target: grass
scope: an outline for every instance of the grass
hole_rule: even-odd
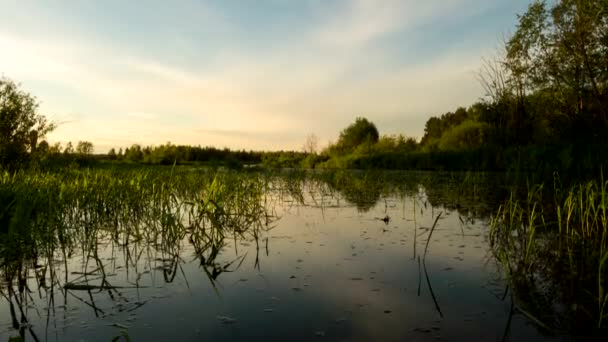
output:
[[[523,195],[514,193],[499,208],[491,223],[490,243],[497,258],[503,266],[511,287],[522,310],[552,331],[567,331],[582,335],[589,329],[606,328],[608,294],[606,294],[608,249],[607,228],[608,183],[601,176],[598,181],[590,181],[563,188],[557,176],[552,188],[548,192],[543,185],[532,185]],[[561,310],[554,309],[561,306]]]
[[[0,174],[0,276],[3,280],[0,293],[12,305],[20,309],[11,311],[14,321],[24,321],[29,289],[27,279],[34,275],[39,290],[59,288],[82,301],[74,291],[97,292],[107,291],[116,298],[120,297],[120,289],[126,286],[113,286],[106,270],[108,263],[102,260],[100,250],[109,245],[136,258],[141,257],[140,246],[153,251],[166,264],[163,270],[166,281],[170,282],[180,270],[180,254],[185,242],[193,246],[205,272],[213,283],[218,274],[230,270],[235,262],[218,263],[219,251],[225,246],[225,239],[257,239],[263,231],[270,229],[274,217],[265,192],[266,180],[258,174],[237,173],[227,170],[153,167],[123,170],[101,169],[66,169],[59,172],[22,172]],[[69,281],[68,260],[78,255],[84,260],[82,276]],[[96,314],[103,315],[102,310],[96,307],[92,298],[85,303],[93,307]]]
[[[554,331],[604,328],[607,324],[608,302],[606,271],[608,264],[607,217],[608,183],[603,180],[564,187],[557,177],[551,187],[540,185],[517,187],[509,195],[504,184],[509,175],[465,172],[440,172],[316,171],[290,170],[256,171],[160,166],[134,167],[103,167],[89,169],[69,168],[52,171],[0,172],[0,276],[4,281],[0,287],[0,294],[17,309],[12,311],[14,321],[19,322],[20,309],[27,307],[28,280],[33,274],[40,289],[59,288],[92,307],[97,315],[105,314],[92,301],[78,297],[80,293],[110,293],[118,299],[126,284],[114,284],[101,251],[109,246],[124,252],[128,261],[144,257],[160,260],[164,280],[171,283],[181,271],[183,248],[191,248],[199,261],[201,269],[213,286],[221,273],[234,271],[244,262],[244,256],[235,250],[236,259],[228,260],[221,255],[230,240],[245,240],[255,242],[256,250],[268,249],[268,240],[262,238],[278,217],[276,206],[294,204],[319,207],[347,203],[364,212],[392,196],[414,199],[414,260],[416,256],[416,215],[429,207],[458,211],[462,223],[494,212],[489,238],[494,254],[505,272],[514,300],[513,308],[541,327]],[[82,275],[68,280],[68,260],[80,255],[84,261]],[[429,288],[431,287],[424,260],[440,214],[435,218],[425,246],[422,263]],[[438,312],[442,315],[435,297],[432,293]]]

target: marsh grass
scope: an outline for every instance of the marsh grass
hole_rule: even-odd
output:
[[[57,173],[28,172],[0,173],[0,294],[10,303],[13,326],[23,338],[28,330],[35,341],[35,334],[27,323],[28,310],[33,276],[38,290],[46,293],[50,307],[54,307],[55,291],[60,291],[64,298],[72,297],[91,307],[98,317],[108,313],[95,304],[95,297],[104,293],[119,302],[124,288],[142,288],[138,283],[142,273],[136,269],[141,261],[149,264],[154,260],[161,260],[163,277],[166,282],[172,282],[178,273],[183,273],[181,254],[186,244],[194,250],[202,269],[213,284],[221,273],[233,270],[243,260],[243,256],[231,261],[221,261],[220,255],[228,239],[239,240],[244,239],[257,241],[264,232],[271,228],[274,217],[265,193],[266,179],[255,174],[244,174],[226,170],[175,168],[142,168],[133,170],[81,169],[63,170]],[[113,284],[106,268],[115,268],[101,254],[109,249],[123,251],[126,270],[134,267],[138,274],[134,284]],[[81,275],[74,278],[73,264],[68,266],[68,260],[79,255],[83,261]],[[144,304],[133,303],[133,310]]]
[[[497,258],[501,262],[510,285],[515,292],[516,308],[537,321],[538,325],[552,331],[566,331],[576,334],[585,334],[588,329],[606,328],[608,294],[606,294],[608,249],[607,228],[608,183],[602,177],[597,181],[591,181],[564,188],[556,176],[552,191],[547,191],[543,185],[532,185],[523,195],[515,193],[500,206],[491,222],[490,243]]]
[[[421,283],[422,271],[439,315],[443,315],[432,287],[425,261],[426,254],[433,251],[429,243],[439,219],[434,209],[458,210],[462,225],[487,211],[487,203],[501,195],[495,175],[483,173],[456,173],[352,171],[336,170],[322,172],[297,170],[254,171],[187,167],[122,167],[68,168],[52,172],[28,171],[0,173],[0,278],[0,292],[15,309],[10,313],[21,336],[30,329],[26,323],[34,285],[49,300],[48,307],[53,308],[57,299],[70,297],[90,307],[97,317],[104,317],[112,313],[96,304],[101,296],[108,296],[103,302],[118,302],[126,298],[128,289],[145,289],[142,277],[146,274],[143,269],[159,271],[167,284],[181,278],[189,286],[183,267],[186,252],[193,254],[202,272],[219,295],[216,285],[221,274],[237,270],[244,262],[248,252],[239,251],[240,240],[255,244],[255,267],[260,268],[260,252],[268,254],[268,239],[265,235],[284,211],[294,206],[311,206],[323,210],[329,207],[351,206],[363,213],[383,202],[386,215],[388,198],[397,197],[403,201],[403,220],[406,215],[406,201],[413,200],[413,260],[417,255],[416,244],[424,236],[418,230],[417,216],[428,210],[435,221],[427,236],[419,277]],[[521,232],[515,240],[497,233],[508,229],[497,229],[493,240],[511,244],[502,253],[504,260],[516,260],[511,251],[526,245],[522,252],[528,270],[534,270],[539,249],[536,234],[529,235],[530,229]],[[529,201],[513,203],[501,213],[515,223],[519,212],[526,212],[538,196],[531,195]],[[537,205],[532,216],[533,231],[537,230],[538,218],[548,214]],[[127,310],[136,310],[145,305],[147,301],[131,300]],[[117,266],[130,275],[126,282],[116,280]],[[510,274],[518,273],[521,265],[513,261],[509,266]],[[74,269],[75,259],[81,260],[80,269]],[[111,260],[121,260],[122,266],[107,258],[111,250]],[[234,253],[227,253],[228,247],[234,247]],[[572,257],[579,253],[573,249]]]

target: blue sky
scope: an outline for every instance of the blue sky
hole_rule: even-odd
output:
[[[470,104],[484,95],[476,76],[483,59],[498,54],[502,39],[515,29],[516,15],[525,11],[530,0],[240,0],[114,1],[0,0],[0,73],[19,82],[41,101],[41,113],[62,124],[49,137],[50,142],[92,140],[98,153],[136,143],[147,145],[173,143],[265,150],[300,149],[307,135],[315,133],[323,146],[336,138],[340,131],[358,116],[364,116],[375,122],[382,134],[400,133],[421,138],[427,117]]]

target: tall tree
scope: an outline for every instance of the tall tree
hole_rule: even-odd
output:
[[[88,141],[79,141],[76,148],[76,152],[79,154],[86,155],[92,154],[94,149],[94,147],[92,143]]]
[[[553,2],[550,8],[545,1],[537,1],[530,5],[526,13],[520,16],[516,32],[506,44],[506,57],[504,63],[509,72],[511,88],[518,101],[518,112],[523,112],[525,98],[527,93],[542,91],[550,92],[555,100],[555,114],[566,114],[572,120],[591,120],[604,126],[608,126],[608,120],[606,107],[608,74],[608,0],[560,0]]]
[[[19,89],[19,85],[9,79],[2,77],[0,80],[0,165],[11,165],[21,162],[27,157],[27,153],[35,150],[37,141],[42,138],[56,126],[50,122],[45,117],[37,113],[38,107],[38,102],[33,96]]]
[[[74,153],[74,149],[72,144],[70,140],[70,143],[69,141],[64,149],[63,153],[67,155],[67,154],[71,154]]]
[[[379,138],[379,133],[374,123],[373,123],[365,118],[357,117],[354,123],[350,125],[341,132],[336,146],[343,152],[351,151],[360,145],[364,143],[372,144],[377,142]]]
[[[306,139],[302,149],[304,153],[313,154],[317,153],[319,139],[318,138],[315,134],[311,134],[306,137]]]
[[[111,160],[116,160],[117,158],[117,154],[115,148],[111,148],[108,153],[108,158]]]

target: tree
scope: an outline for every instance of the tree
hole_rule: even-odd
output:
[[[406,137],[400,134],[397,138],[397,144],[396,148],[398,151],[405,152],[413,152],[418,148],[418,144],[415,138],[411,137]]]
[[[449,150],[469,150],[481,147],[486,141],[487,124],[470,120],[467,120],[458,125],[452,127],[445,132],[439,142],[438,146],[440,150],[448,151]]]
[[[60,142],[56,142],[56,143],[49,147],[49,153],[54,154],[60,154],[62,150],[62,147]]]
[[[26,159],[28,152],[34,151],[38,140],[43,138],[50,131],[55,128],[54,124],[49,122],[45,117],[37,113],[38,105],[36,98],[25,92],[19,89],[19,85],[7,78],[1,77],[0,80],[0,165],[13,165],[21,162]]]
[[[354,123],[350,125],[341,132],[337,145],[338,149],[342,152],[349,152],[354,150],[360,145],[365,143],[369,145],[376,143],[380,137],[376,126],[365,118],[357,117]]]
[[[318,138],[315,134],[309,134],[306,138],[306,140],[302,149],[304,153],[313,154],[317,153],[319,139]]]
[[[37,152],[42,155],[47,154],[50,150],[50,146],[47,141],[44,140],[40,142],[37,147]]]
[[[74,149],[72,143],[70,142],[69,141],[64,149],[63,153],[66,154],[70,154],[74,153]]]
[[[140,162],[143,158],[143,154],[141,146],[137,144],[133,144],[130,148],[125,149],[124,158],[129,161]]]
[[[115,160],[117,159],[117,155],[115,149],[116,148],[111,148],[108,153],[108,158],[111,160]]]
[[[530,5],[526,13],[520,16],[516,32],[506,43],[506,57],[503,63],[508,71],[508,81],[511,93],[517,99],[516,114],[511,121],[522,122],[535,113],[527,113],[526,94],[536,93],[540,91],[550,94],[553,100],[551,113],[556,117],[565,116],[572,122],[585,122],[587,128],[595,130],[598,137],[605,136],[604,131],[608,126],[608,119],[606,110],[608,74],[606,63],[608,59],[608,0],[557,0],[548,6],[546,1],[536,1]],[[579,127],[573,131],[582,131]]]
[[[79,141],[76,148],[76,152],[79,154],[84,155],[88,155],[93,153],[94,148],[92,143],[87,141]]]

